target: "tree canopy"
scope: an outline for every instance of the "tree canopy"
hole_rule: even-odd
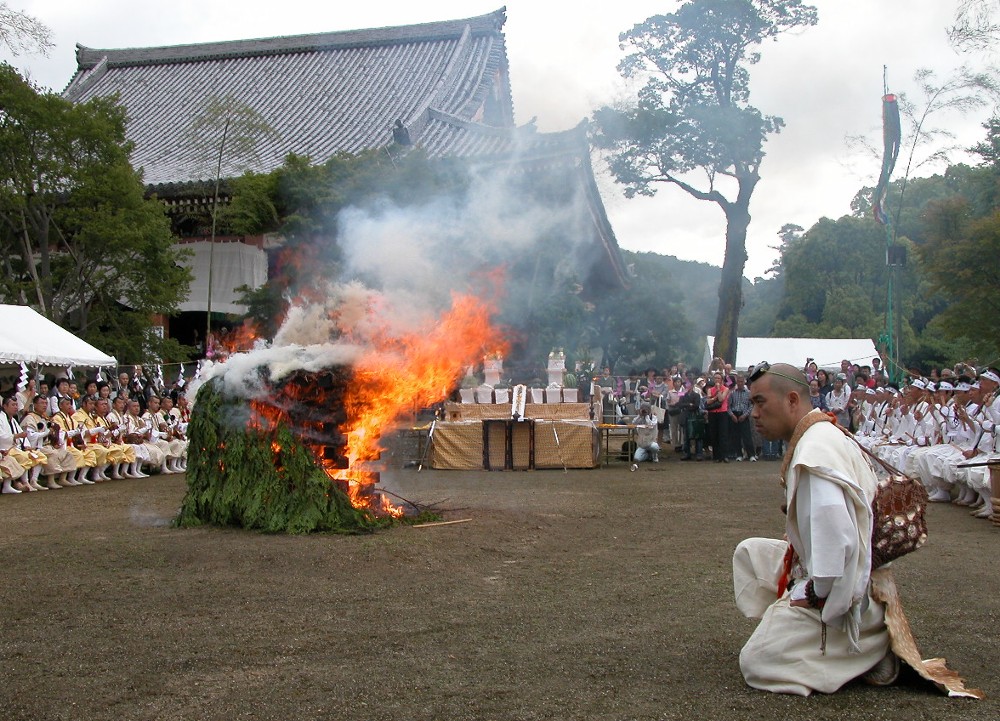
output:
[[[0,70],[0,143],[6,151],[0,158],[0,243],[4,273],[0,285],[0,297],[4,302],[30,305],[54,322],[77,331],[83,338],[127,361],[185,358],[184,350],[173,342],[151,334],[152,314],[172,314],[187,291],[190,275],[179,263],[162,203],[145,198],[141,176],[130,165],[124,110],[108,98],[73,104],[52,93],[39,91],[6,64]]]

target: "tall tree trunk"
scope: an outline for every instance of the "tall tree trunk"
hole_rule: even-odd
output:
[[[726,248],[719,289],[719,300],[713,356],[718,357],[735,366],[738,341],[739,318],[742,306],[742,287],[743,275],[747,259],[746,246],[747,230],[751,219],[748,209],[750,192],[743,194],[742,189],[739,198],[736,202],[723,205],[727,220],[726,237]]]

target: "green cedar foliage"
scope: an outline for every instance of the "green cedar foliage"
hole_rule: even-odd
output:
[[[183,528],[205,524],[240,527],[268,533],[300,534],[314,532],[363,533],[392,522],[352,507],[348,497],[329,478],[317,463],[313,454],[282,423],[270,432],[252,428],[245,422],[249,414],[242,401],[224,397],[217,380],[205,384],[198,393],[197,406],[189,428],[188,488],[175,524]],[[272,449],[272,442],[281,447],[277,455]]]

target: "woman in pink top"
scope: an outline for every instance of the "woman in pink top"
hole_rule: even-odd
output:
[[[712,375],[712,384],[707,389],[705,404],[708,415],[708,437],[713,450],[713,461],[727,463],[729,427],[728,420],[728,403],[729,389],[724,385],[722,373],[717,372]]]

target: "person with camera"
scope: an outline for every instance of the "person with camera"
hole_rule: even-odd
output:
[[[713,460],[718,463],[728,463],[728,437],[730,432],[728,410],[729,388],[724,384],[722,371],[715,371],[706,383],[705,407],[707,412],[707,422],[708,440],[712,448]]]
[[[631,422],[636,428],[636,448],[633,459],[634,463],[640,463],[648,459],[654,463],[658,463],[660,446],[657,441],[657,428],[658,424],[657,417],[653,414],[651,406],[648,402],[642,402],[639,413]]]
[[[810,381],[816,377],[819,370],[818,366],[813,357],[807,357],[804,372],[807,381]]]

